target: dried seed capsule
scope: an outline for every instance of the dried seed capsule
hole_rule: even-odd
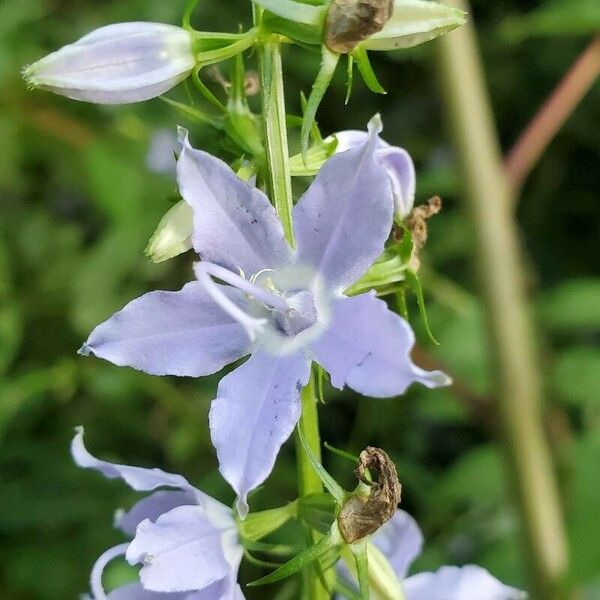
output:
[[[325,28],[325,43],[331,51],[348,54],[362,41],[368,38],[375,33],[381,31],[392,15],[394,4],[393,0],[332,0],[328,10]]]
[[[367,499],[356,495],[352,496],[343,506],[338,516],[338,526],[345,541],[350,544],[376,532],[379,528],[393,516],[401,498],[401,485],[398,479],[396,468],[386,452],[378,448],[368,447],[359,455],[359,462],[355,471],[357,478],[370,486],[370,493]],[[374,482],[368,482],[365,477],[366,469],[372,469],[378,472],[378,480]]]

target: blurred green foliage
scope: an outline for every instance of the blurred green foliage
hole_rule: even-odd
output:
[[[145,158],[153,133],[183,120],[160,101],[120,108],[94,107],[26,89],[18,74],[26,64],[103,24],[129,20],[179,22],[183,1],[6,0],[0,6],[0,370],[0,596],[9,600],[65,600],[86,591],[89,568],[97,555],[121,538],[111,527],[113,509],[133,503],[135,495],[120,484],[74,468],[67,449],[74,425],[85,424],[89,448],[106,458],[180,472],[223,501],[231,503],[232,493],[219,477],[207,427],[207,411],[217,378],[194,380],[152,377],[75,354],[90,329],[135,296],[152,289],[175,289],[191,276],[191,254],[160,265],[149,265],[142,252],[176,189],[173,178],[148,171]],[[422,272],[432,330],[442,346],[431,348],[411,304],[419,341],[416,359],[441,363],[458,381],[453,389],[432,391],[416,387],[400,400],[372,400],[328,389],[321,415],[324,440],[355,453],[368,444],[382,446],[395,458],[403,485],[403,506],[421,521],[428,543],[418,567],[434,568],[444,563],[477,562],[511,585],[525,586],[518,520],[511,501],[511,474],[505,470],[493,404],[494,390],[482,311],[472,273],[471,225],[465,218],[429,45],[402,53],[373,56],[373,63],[388,96],[374,96],[357,82],[349,108],[343,109],[345,90],[341,72],[317,116],[324,132],[363,127],[373,112],[382,111],[386,140],[406,147],[416,159],[419,201],[437,192],[445,199],[444,212],[433,220]],[[596,474],[600,458],[600,308],[598,168],[600,141],[600,87],[596,85],[554,142],[530,178],[519,205],[518,216],[529,258],[530,285],[546,379],[548,428],[560,473],[574,562],[570,578],[591,598],[600,598],[600,480]],[[599,25],[596,2],[489,2],[478,0],[473,6],[503,147],[508,148]],[[293,444],[287,444],[268,483],[252,500],[255,507],[268,507],[295,497]],[[232,31],[249,19],[249,2],[203,1],[195,17],[199,28]],[[285,54],[290,111],[299,114],[299,90],[308,90],[320,57],[295,48]],[[326,453],[326,465],[348,487],[353,477],[348,462]],[[195,129],[196,144],[218,152],[215,133]],[[123,566],[110,570],[109,584],[131,576]]]

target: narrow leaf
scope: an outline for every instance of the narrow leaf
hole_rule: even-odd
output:
[[[405,272],[405,279],[408,286],[413,292],[417,299],[420,314],[426,333],[429,338],[435,345],[439,345],[439,343],[433,335],[430,328],[427,315],[423,292],[421,283],[417,275],[408,268]]]
[[[345,100],[345,105],[348,105],[351,95],[353,86],[354,70],[354,59],[352,54],[347,54],[347,73],[346,88],[347,88]]]
[[[223,127],[221,118],[210,115],[195,107],[187,105],[164,96],[160,96],[161,100],[175,109],[186,118],[198,124],[206,124],[220,130]]]
[[[259,586],[275,582],[285,578],[301,570],[308,565],[330,550],[339,543],[332,530],[327,536],[325,536],[314,545],[310,546],[283,565],[268,575],[263,577],[248,584],[249,587]]]
[[[321,67],[313,84],[304,114],[301,135],[301,145],[303,157],[307,154],[310,135],[318,108],[332,79],[339,61],[340,55],[332,52],[323,45],[322,52],[322,60]]]
[[[298,428],[298,435],[304,450],[310,462],[323,484],[331,494],[335,500],[341,506],[345,500],[346,493],[330,474],[325,469],[317,459],[305,441],[300,428]]]
[[[387,92],[379,82],[370,62],[367,52],[363,47],[359,46],[352,52],[353,56],[356,61],[359,71],[366,85],[372,92],[380,94],[387,94]]]
[[[351,546],[351,549],[354,556],[360,593],[361,600],[369,600],[369,579],[368,564],[367,541],[366,539]]]

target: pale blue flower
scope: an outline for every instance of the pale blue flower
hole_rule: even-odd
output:
[[[94,330],[80,351],[157,375],[204,376],[212,373],[249,354],[251,358],[222,379],[210,411],[211,436],[218,455],[220,471],[238,494],[238,510],[243,517],[247,512],[247,494],[263,482],[271,472],[280,447],[291,434],[300,416],[299,390],[308,382],[312,359],[330,373],[332,385],[341,389],[345,384],[362,394],[386,398],[401,394],[415,381],[432,388],[451,383],[442,371],[427,372],[413,364],[410,355],[415,339],[410,326],[372,293],[347,298],[343,292],[362,275],[381,254],[391,229],[394,203],[389,177],[378,158],[380,123],[378,117],[370,123],[370,133],[365,142],[328,160],[292,212],[297,249],[293,250],[284,239],[282,227],[271,204],[261,190],[240,180],[225,163],[190,146],[186,132],[181,131],[182,150],[177,165],[180,192],[193,210],[193,247],[202,259],[195,267],[197,280],[177,292],[152,292],[135,300]],[[230,285],[213,282],[214,277]]]
[[[110,479],[120,478],[135,491],[154,492],[140,501],[127,512],[119,511],[115,516],[115,526],[133,539],[108,550],[96,561],[91,576],[91,591],[95,600],[243,600],[244,596],[237,582],[237,574],[244,550],[238,540],[238,533],[232,510],[194,487],[182,476],[158,470],[115,464],[97,459],[88,452],[84,445],[82,427],[78,429],[71,446],[72,456],[78,466],[98,471]],[[106,594],[102,585],[102,573],[108,562],[123,555],[131,565],[141,564],[139,582],[126,585]]]
[[[397,510],[394,516],[373,535],[372,541],[386,557],[402,585],[406,600],[524,600],[528,597],[525,592],[503,584],[484,569],[475,565],[467,565],[462,567],[444,566],[433,572],[425,572],[407,576],[411,564],[420,555],[423,544],[423,535],[416,521],[405,511]],[[342,576],[347,578],[349,572],[341,567],[340,572]]]
[[[123,104],[142,101],[159,96],[189,76],[196,63],[192,47],[192,39],[190,33],[179,27],[166,24],[146,22],[131,22],[108,25],[95,30],[77,41],[54,52],[24,69],[24,77],[31,86],[43,88],[72,99],[103,104]]]

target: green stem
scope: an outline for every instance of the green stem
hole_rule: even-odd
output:
[[[526,262],[521,250],[516,224],[511,213],[511,193],[503,166],[473,28],[467,25],[440,40],[438,55],[442,82],[465,187],[465,198],[475,227],[477,260],[495,361],[499,412],[503,422],[506,449],[511,463],[514,485],[520,510],[534,597],[546,600],[555,600],[563,597],[560,583],[566,572],[568,558],[566,537],[549,445],[544,432],[540,375],[535,355],[532,325],[523,283],[525,279],[524,266]],[[452,4],[469,12],[465,1],[453,0]]]
[[[268,181],[272,199],[283,227],[285,236],[290,245],[294,246],[292,219],[293,198],[292,193],[286,120],[286,113],[280,41],[275,36],[269,36],[257,45],[263,100],[263,116],[268,174]],[[305,441],[317,458],[321,460],[319,429],[314,377],[311,373],[309,383],[301,392],[301,415],[298,426],[304,437]],[[322,484],[296,436],[296,446],[300,496],[321,492]],[[308,600],[329,600],[330,596],[314,569],[303,570],[303,591],[302,598]],[[255,24],[260,18],[260,9],[255,9]],[[307,530],[312,542],[316,541],[315,534]]]

